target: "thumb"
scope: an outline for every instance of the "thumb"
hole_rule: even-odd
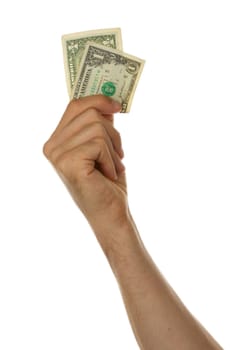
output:
[[[91,108],[95,108],[96,109],[103,114],[106,115],[114,113],[121,112],[120,111],[122,107],[120,103],[106,96],[102,95],[95,95],[93,96],[89,96],[70,101],[72,102],[68,105],[67,111],[69,109],[70,109],[74,110],[76,115],[78,115],[82,113]]]
[[[70,122],[73,118],[78,116],[89,109],[95,109],[112,121],[113,121],[112,114],[115,113],[120,112],[121,108],[122,108],[121,104],[106,96],[102,95],[92,95],[94,96],[89,96],[71,100],[66,109],[55,131],[61,129]]]

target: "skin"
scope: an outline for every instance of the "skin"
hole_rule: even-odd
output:
[[[66,186],[74,200],[87,219],[108,261],[117,280],[131,325],[140,349],[150,350],[154,349],[165,350],[207,350],[222,349],[220,346],[188,310],[162,275],[144,246],[130,212],[128,204],[125,168],[122,161],[124,155],[120,136],[113,124],[113,115],[121,110],[121,106],[105,96],[97,95],[71,101],[63,115],[57,127],[43,148],[44,154],[52,164]]]

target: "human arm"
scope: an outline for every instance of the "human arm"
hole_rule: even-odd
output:
[[[54,166],[77,204],[89,222],[108,260],[114,274],[118,282],[132,328],[141,349],[149,350],[156,349],[177,349],[181,350],[186,349],[195,350],[199,349],[212,350],[221,348],[209,334],[190,313],[161,274],[144,246],[130,212],[128,206],[125,170],[121,160],[123,156],[120,136],[113,126],[113,113],[119,111],[120,107],[113,104],[111,100],[103,96],[93,96],[70,102],[60,123],[44,147],[44,153]]]

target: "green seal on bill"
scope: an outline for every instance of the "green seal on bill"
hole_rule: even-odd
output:
[[[115,87],[114,83],[110,82],[106,82],[102,85],[101,89],[102,93],[106,96],[112,96],[114,95],[116,91],[116,87]]]

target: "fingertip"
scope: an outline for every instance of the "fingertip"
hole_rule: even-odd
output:
[[[107,102],[108,108],[110,107],[110,108],[113,113],[120,112],[122,110],[122,106],[121,103],[114,99],[108,96],[106,96],[102,94],[98,95],[96,95],[96,97],[101,105],[106,105]]]
[[[107,171],[105,172],[105,176],[107,177],[112,181],[117,181],[118,179],[118,175],[114,166],[112,170],[111,168],[111,171]]]
[[[115,112],[120,112],[122,108],[122,107],[121,103],[117,102],[119,101],[113,100],[112,101],[112,106]]]

